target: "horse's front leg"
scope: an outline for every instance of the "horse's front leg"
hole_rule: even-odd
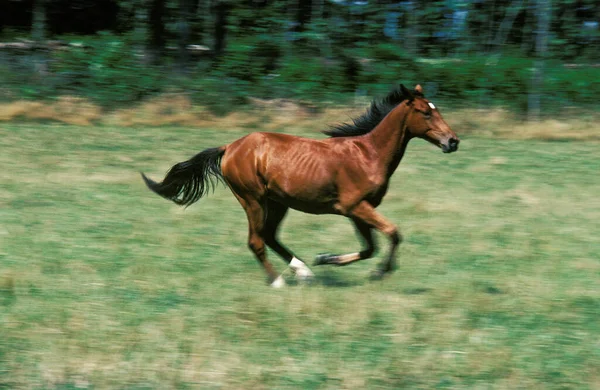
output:
[[[316,257],[314,265],[321,265],[328,264],[340,266],[344,266],[353,263],[353,262],[367,259],[373,256],[376,247],[374,237],[372,233],[372,227],[368,224],[361,220],[356,218],[352,218],[354,225],[359,236],[364,242],[366,246],[362,251],[340,255],[328,254],[321,254]]]
[[[381,278],[386,274],[394,270],[395,264],[396,253],[398,246],[402,241],[402,237],[398,231],[397,227],[377,212],[373,206],[366,201],[362,201],[350,211],[350,217],[372,228],[374,228],[380,231],[390,239],[390,247],[388,255],[386,259],[372,275],[373,278]]]

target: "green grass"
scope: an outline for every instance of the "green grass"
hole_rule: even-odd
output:
[[[412,142],[379,211],[399,225],[405,240],[399,252],[399,271],[381,282],[368,282],[368,274],[380,260],[384,247],[374,259],[343,268],[314,267],[316,283],[277,290],[267,287],[265,275],[246,246],[246,217],[231,193],[224,187],[185,211],[147,191],[138,174],[141,169],[157,180],[172,165],[203,149],[230,142],[246,133],[243,129],[78,127],[59,125],[1,125],[0,160],[0,388],[240,389],[323,388],[491,388],[598,389],[600,385],[600,242],[598,238],[600,214],[599,142],[551,142],[466,136],[458,153],[447,156],[419,139]],[[290,213],[283,226],[282,240],[309,264],[317,253],[355,251],[360,247],[350,224],[344,218]],[[281,272],[285,266],[272,252],[269,257]],[[316,128],[303,134],[318,137]],[[379,243],[388,245],[380,234]]]

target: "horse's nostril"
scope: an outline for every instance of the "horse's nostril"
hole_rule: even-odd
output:
[[[449,141],[449,145],[452,149],[456,149],[457,148],[460,141],[458,139],[452,138]]]

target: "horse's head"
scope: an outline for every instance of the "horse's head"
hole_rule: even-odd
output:
[[[402,84],[401,89],[404,95],[407,99],[407,105],[411,108],[408,115],[407,122],[407,130],[410,134],[410,136],[424,139],[441,148],[444,153],[450,153],[458,150],[459,139],[442,117],[436,106],[424,98],[422,87],[417,85],[414,91],[410,91]]]

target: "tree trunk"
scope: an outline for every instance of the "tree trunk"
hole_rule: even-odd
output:
[[[33,4],[33,14],[31,30],[31,37],[39,46],[46,38],[46,29],[47,25],[46,20],[46,7],[45,0],[35,0]],[[32,59],[35,72],[41,75],[47,74],[46,56],[43,53],[42,49],[38,49],[34,51]]]
[[[46,13],[45,0],[35,0],[33,4],[33,12],[31,35],[32,40],[37,41],[41,41],[45,39],[46,35]]]
[[[307,24],[310,22],[312,14],[312,0],[298,0],[297,6],[296,21],[296,32],[304,32]]]
[[[405,49],[409,53],[413,55],[418,55],[418,23],[417,10],[415,0],[406,2],[406,25],[403,32],[404,38],[403,40]]]
[[[217,0],[214,6],[215,13],[214,32],[214,51],[215,57],[219,57],[223,52],[225,48],[226,42],[225,42],[227,30],[227,24],[228,6],[225,0]]]
[[[528,118],[531,122],[539,119],[541,110],[541,90],[544,78],[544,61],[547,51],[548,33],[550,22],[551,8],[551,0],[536,0],[536,9],[535,11],[537,24],[537,28],[535,44],[536,58],[534,64],[531,86],[528,96]]]
[[[142,60],[145,66],[152,61],[149,45],[148,25],[149,27],[148,9],[141,0],[133,3],[134,26],[133,33],[133,40],[135,45],[135,49],[142,55]]]
[[[192,44],[203,44],[203,36],[205,31],[204,27],[205,11],[205,0],[191,0],[190,16],[191,20],[191,26],[190,39]]]
[[[189,61],[189,59],[187,47],[189,43],[190,35],[191,2],[190,0],[179,0],[179,12],[178,31],[179,35],[178,44],[178,53],[179,51],[178,60],[179,66],[182,71],[185,71]]]
[[[152,0],[150,5],[149,16],[149,48],[150,62],[154,64],[159,64],[161,61],[164,54],[165,46],[165,30],[163,17],[165,13],[165,0]]]
[[[496,48],[496,50],[501,50],[501,48],[505,43],[511,30],[515,20],[521,10],[523,6],[524,0],[513,0],[511,4],[507,7],[505,15],[499,27],[494,40],[494,45]]]
[[[313,13],[311,19],[316,20],[323,19],[324,17],[324,2],[327,0],[313,0],[313,4],[312,7]]]

